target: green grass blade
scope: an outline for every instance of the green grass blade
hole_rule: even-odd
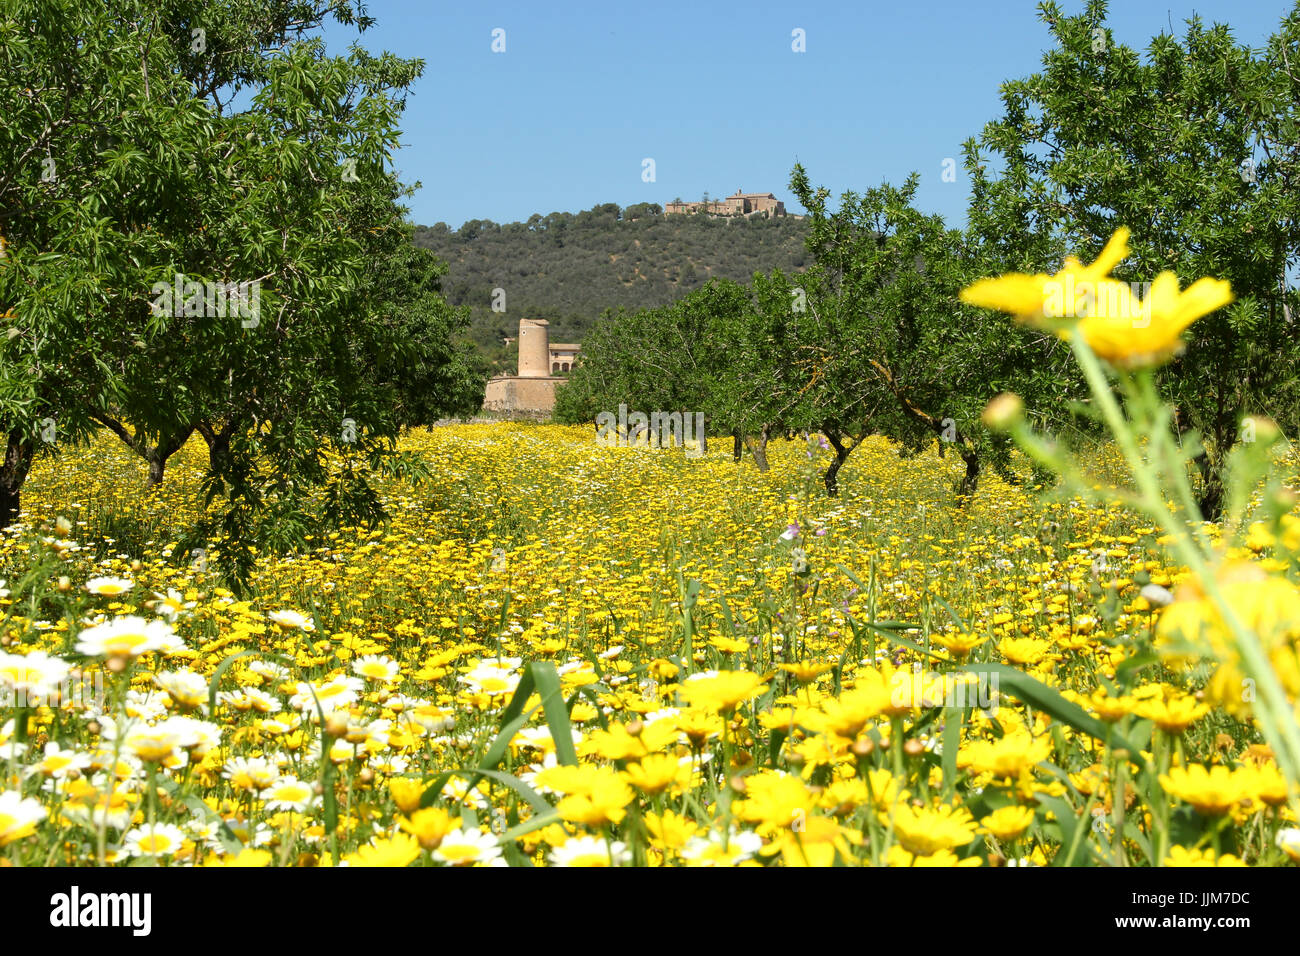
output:
[[[1055,719],[1095,738],[1112,748],[1128,750],[1131,761],[1141,764],[1140,754],[1112,726],[1089,715],[1080,707],[1062,697],[1057,691],[1016,668],[996,663],[967,664],[961,669],[987,680],[996,674],[999,693],[1006,693],[1050,715]]]

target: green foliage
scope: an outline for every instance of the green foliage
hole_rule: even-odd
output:
[[[1300,425],[1300,378],[1294,320],[1298,303],[1293,273],[1300,254],[1300,208],[1296,137],[1300,83],[1293,64],[1300,31],[1300,8],[1290,14],[1262,52],[1234,42],[1228,27],[1190,19],[1183,39],[1164,33],[1152,39],[1144,55],[1110,37],[1104,1],[1092,0],[1081,14],[1067,18],[1053,2],[1039,5],[1052,42],[1039,73],[1003,85],[1004,115],[966,145],[967,166],[975,180],[970,227],[990,248],[990,274],[1009,269],[1055,272],[1067,250],[1087,261],[1121,224],[1133,228],[1132,255],[1115,274],[1124,281],[1151,281],[1161,270],[1174,270],[1185,283],[1202,275],[1228,279],[1238,303],[1194,324],[1185,354],[1162,371],[1161,386],[1175,400],[1178,428],[1187,443],[1203,442],[1201,504],[1211,518],[1221,507],[1223,465],[1246,413],[1265,412],[1293,433]]]
[[[317,31],[327,17],[364,28],[371,23],[348,2],[282,0],[211,5],[175,0],[124,0],[104,10],[61,0],[17,0],[0,19],[0,203],[7,256],[0,267],[0,303],[12,311],[7,337],[0,337],[0,422],[8,436],[8,454],[0,474],[0,518],[13,518],[23,478],[53,419],[59,442],[76,442],[102,424],[150,462],[152,481],[161,481],[166,460],[196,430],[210,445],[208,497],[223,504],[200,533],[225,541],[221,550],[238,585],[250,567],[254,547],[293,548],[318,528],[383,520],[372,478],[405,466],[392,456],[399,428],[478,407],[486,371],[465,344],[466,315],[449,307],[440,295],[441,266],[412,247],[400,200],[410,192],[387,169],[407,91],[423,64],[353,48],[346,56],[328,56]],[[234,286],[247,296],[241,304],[221,291]]]
[[[804,169],[796,165],[790,186],[810,212],[809,249],[815,259],[809,282],[809,311],[816,320],[808,335],[818,354],[819,386],[805,393],[803,419],[824,432],[839,451],[845,436],[855,442],[867,431],[890,436],[913,454],[937,439],[940,451],[952,447],[967,465],[958,491],[973,491],[986,461],[1006,473],[1010,443],[984,428],[979,417],[987,402],[1000,391],[1014,391],[1055,425],[1067,420],[1066,399],[1085,393],[1079,376],[1067,377],[1063,346],[1049,335],[1005,326],[958,302],[961,287],[991,270],[990,256],[979,236],[946,228],[940,216],[923,214],[913,206],[918,179],[914,173],[901,188],[886,183],[860,194],[846,192],[833,212],[828,206],[829,191],[812,188]]]

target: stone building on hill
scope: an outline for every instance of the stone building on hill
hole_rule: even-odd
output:
[[[664,208],[665,215],[695,213],[727,216],[765,214],[770,216],[786,214],[784,204],[771,193],[743,193],[738,189],[736,193],[724,199],[693,202],[670,201]]]

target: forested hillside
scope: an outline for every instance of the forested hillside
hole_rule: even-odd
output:
[[[640,204],[623,208],[609,202],[578,213],[533,214],[528,221],[500,224],[487,220],[471,220],[454,231],[446,223],[415,227],[414,241],[450,264],[442,285],[449,303],[472,307],[472,335],[486,357],[506,368],[513,366],[513,351],[502,344],[504,336],[516,336],[519,317],[542,317],[552,321],[552,341],[582,341],[585,331],[609,308],[637,308],[663,306],[719,277],[748,282],[755,271],[799,271],[805,267],[804,220],[792,216],[768,218],[726,218],[691,215],[664,216],[659,204]],[[493,312],[493,289],[504,290],[505,312]]]

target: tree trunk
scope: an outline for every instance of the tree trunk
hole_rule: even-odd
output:
[[[743,456],[744,446],[740,432],[737,430],[733,432],[733,461],[740,462]]]
[[[966,466],[965,474],[960,481],[957,490],[958,498],[964,498],[974,493],[977,488],[980,471],[980,463],[978,454],[972,450],[963,450],[961,454]]]
[[[161,485],[164,479],[167,460],[186,443],[196,428],[192,425],[182,426],[176,433],[162,433],[156,446],[149,445],[142,431],[137,427],[133,435],[124,424],[112,416],[95,414],[94,419],[111,431],[133,451],[147,461],[149,470],[146,488],[152,488]]]
[[[1198,470],[1200,481],[1197,503],[1202,517],[1209,521],[1217,521],[1222,515],[1225,491],[1224,478],[1227,456],[1224,450],[1229,449],[1237,442],[1239,414],[1231,415],[1221,414],[1206,423],[1201,452],[1193,458]],[[1194,423],[1179,405],[1175,410],[1174,423],[1181,441],[1186,433],[1194,428]]]
[[[195,430],[195,426],[189,425],[170,435],[161,435],[157,446],[147,449],[146,457],[149,463],[149,471],[148,488],[156,487],[162,484],[165,472],[166,464],[170,457],[183,447]]]
[[[0,527],[8,527],[19,520],[21,510],[20,495],[34,456],[35,447],[20,430],[12,429],[8,435],[5,457],[0,470]]]
[[[1203,452],[1195,458],[1201,478],[1201,484],[1198,504],[1202,517],[1208,521],[1216,521],[1221,517],[1223,504],[1224,491],[1222,467],[1211,459],[1207,453]]]
[[[209,423],[199,423],[196,427],[209,446],[209,468],[216,475],[226,476],[230,460],[230,445],[233,434],[233,427],[229,424],[218,433]]]
[[[835,451],[835,458],[827,468],[823,478],[828,497],[838,497],[838,473],[852,450],[854,446],[845,444],[840,440],[840,436],[832,430],[823,428],[823,432]]]
[[[745,443],[750,450],[754,458],[756,466],[761,473],[765,473],[770,469],[766,453],[766,446],[768,442],[768,429],[764,426],[757,440],[749,436],[745,436]]]

